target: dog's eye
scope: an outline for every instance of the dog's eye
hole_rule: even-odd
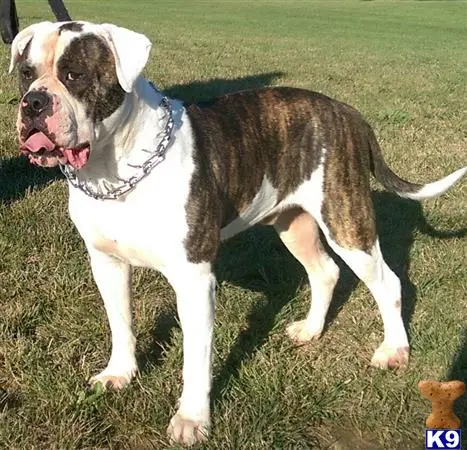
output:
[[[27,80],[32,80],[33,76],[34,76],[33,71],[31,68],[26,68],[28,67],[21,69],[21,74],[24,79]]]
[[[67,73],[66,78],[67,81],[76,81],[82,78],[83,76],[83,74],[81,73],[71,71]]]

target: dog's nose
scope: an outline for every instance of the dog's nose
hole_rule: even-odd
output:
[[[50,99],[49,95],[43,91],[35,90],[29,92],[23,97],[21,106],[24,114],[30,117],[34,117],[39,115],[48,106]]]

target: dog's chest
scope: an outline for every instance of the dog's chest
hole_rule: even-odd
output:
[[[113,256],[135,266],[151,267],[160,269],[163,263],[154,248],[154,236],[151,236],[144,224],[144,220],[150,220],[150,218],[144,217],[132,217],[128,215],[107,212],[106,216],[93,217],[91,224],[89,236],[87,238],[94,249]]]
[[[151,201],[145,196],[124,202],[112,201],[98,202],[92,199],[80,197],[70,199],[70,214],[89,250],[96,250],[115,257],[133,266],[149,267],[161,271],[183,247],[183,241],[187,231],[186,219],[183,205],[161,201]]]

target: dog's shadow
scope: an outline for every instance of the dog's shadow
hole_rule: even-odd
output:
[[[214,379],[213,394],[214,401],[220,398],[232,379],[236,377],[243,361],[249,359],[266,340],[274,325],[278,313],[294,295],[303,284],[308,282],[304,269],[287,250],[271,227],[256,227],[234,238],[223,245],[217,265],[217,277],[220,282],[227,281],[248,289],[261,290],[268,300],[254,305],[248,316],[248,326],[239,335],[220,371]],[[406,325],[410,322],[416,301],[416,291],[408,276],[409,262],[409,252],[413,239],[413,233],[416,228],[427,230],[444,238],[444,233],[437,233],[426,224],[420,204],[386,192],[375,192],[373,196],[380,242],[385,260],[401,280],[402,290],[403,317]],[[324,331],[325,334],[330,326],[356,286],[358,280],[341,259],[326,246],[327,249],[340,267],[341,273],[326,320]]]
[[[467,328],[464,328],[462,332],[463,333],[461,345],[456,355],[455,356],[447,376],[447,380],[459,380],[464,382],[466,386],[466,391],[463,396],[456,401],[454,407],[454,411],[461,421],[462,448],[467,448]]]
[[[248,316],[248,326],[239,335],[228,356],[214,380],[212,397],[214,401],[220,399],[232,380],[237,377],[242,362],[252,357],[267,339],[275,323],[276,316],[302,285],[308,282],[304,269],[285,248],[272,227],[255,227],[225,243],[221,250],[216,272],[219,282],[228,281],[244,288],[262,291],[268,301],[254,305]],[[373,195],[379,238],[385,261],[401,280],[402,290],[402,313],[404,322],[407,330],[412,317],[416,301],[416,289],[408,277],[410,262],[409,252],[413,241],[413,234],[416,229],[434,238],[443,239],[466,236],[467,228],[456,231],[437,231],[426,221],[420,203],[399,197],[387,192],[374,192]],[[359,281],[342,260],[326,246],[327,250],[332,254],[341,271],[340,278],[335,290],[324,328],[325,334]],[[450,376],[465,380],[467,369],[467,348],[465,338],[463,346],[453,366]],[[464,427],[467,426],[466,399],[458,402],[459,412],[464,405],[462,416]]]
[[[187,103],[208,101],[215,97],[243,90],[263,87],[268,86],[285,75],[286,73],[279,71],[250,75],[232,79],[217,78],[206,81],[194,81],[188,84],[174,85],[164,89],[164,93],[170,97],[180,99]]]
[[[60,178],[62,173],[57,169],[42,169],[31,165],[25,156],[18,156],[0,161],[0,202],[9,203],[23,198],[30,190],[43,188],[47,184]]]

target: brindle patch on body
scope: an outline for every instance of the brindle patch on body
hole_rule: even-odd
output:
[[[235,93],[220,97],[209,103],[190,105],[186,108],[193,132],[195,144],[194,155],[195,167],[186,208],[189,226],[189,232],[185,242],[189,260],[193,262],[212,261],[216,256],[220,240],[220,230],[247,209],[259,190],[265,176],[276,190],[278,203],[298,188],[319,165],[325,148],[325,175],[323,217],[333,237],[340,245],[369,251],[376,239],[376,234],[369,185],[370,152],[367,133],[372,131],[363,118],[355,109],[321,94],[294,88],[266,88]]]
[[[196,168],[191,183],[191,193],[187,203],[187,212],[190,229],[186,242],[188,256],[191,261],[213,260],[217,252],[220,236],[220,229],[232,221],[247,208],[259,190],[265,176],[277,191],[278,202],[298,187],[302,179],[308,178],[320,161],[322,138],[310,121],[311,99],[308,92],[296,89],[283,88],[245,91],[221,97],[209,103],[187,106],[187,111],[193,131],[195,143],[194,155]]]
[[[99,122],[108,117],[123,103],[125,93],[119,83],[117,78],[114,58],[107,44],[100,37],[90,34],[84,34],[72,40],[57,63],[58,78],[67,88],[69,92],[85,105],[87,115],[95,122]],[[71,81],[67,80],[67,75],[70,71],[79,76],[78,80]]]
[[[332,237],[340,246],[350,249],[359,249],[369,253],[373,247],[377,237],[373,205],[370,193],[370,178],[371,151],[369,143],[369,137],[373,132],[360,114],[354,109],[347,105],[331,103],[326,115],[325,123],[334,130],[332,144],[327,147],[324,169],[324,177],[322,215],[325,222],[329,227]]]

